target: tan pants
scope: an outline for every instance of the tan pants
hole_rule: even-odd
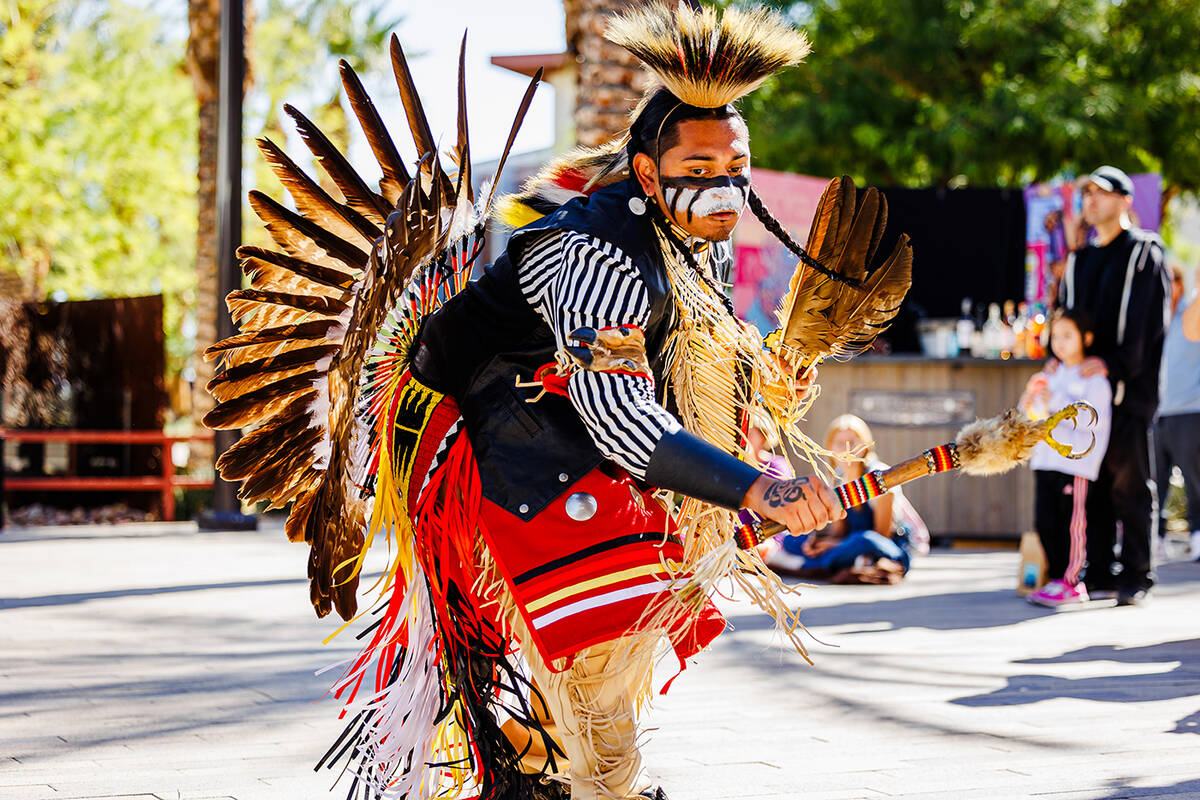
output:
[[[528,659],[533,681],[542,694],[552,723],[545,726],[566,753],[568,763],[558,765],[569,777],[572,800],[620,800],[635,796],[640,789],[641,758],[637,748],[637,694],[651,671],[655,645],[654,637],[645,637],[638,641],[606,642],[587,648],[578,655],[569,669],[558,673],[548,670],[535,652]],[[544,762],[544,749],[537,745],[527,754],[526,763],[540,759],[539,768]]]

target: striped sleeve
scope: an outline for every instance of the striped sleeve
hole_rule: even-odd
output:
[[[524,297],[545,318],[561,348],[569,333],[580,327],[604,328],[625,325],[646,326],[650,313],[649,295],[634,265],[613,245],[577,232],[553,232],[526,249],[518,276]],[[639,478],[644,478],[652,454],[663,433],[678,431],[681,424],[655,400],[652,380],[634,375],[580,370],[569,380],[568,395],[601,453]]]

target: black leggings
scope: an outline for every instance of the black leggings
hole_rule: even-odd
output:
[[[1125,414],[1115,408],[1108,448],[1102,463],[1099,475],[1088,493],[1087,511],[1088,521],[1087,546],[1088,564],[1085,579],[1089,588],[1133,590],[1150,587],[1154,582],[1151,559],[1151,544],[1157,524],[1154,490],[1149,453],[1149,419]],[[1114,553],[1118,520],[1123,528],[1121,552],[1119,560]]]

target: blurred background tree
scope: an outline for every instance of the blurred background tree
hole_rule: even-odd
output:
[[[177,411],[189,412],[189,382],[204,396],[201,349],[215,338],[215,242],[216,76],[219,47],[219,0],[189,0],[187,6],[166,0],[7,0],[0,15],[0,295],[18,300],[74,299],[164,293],[168,376]],[[283,98],[295,103],[344,144],[348,131],[338,92],[336,60],[344,56],[366,74],[386,70],[386,37],[400,19],[385,16],[386,1],[359,3],[343,0],[247,0],[248,56],[255,82],[246,95],[247,183],[282,197],[281,188],[263,166],[249,139],[263,133],[284,139],[279,121]],[[246,224],[247,240],[260,235],[257,224]],[[293,153],[304,150],[298,140],[287,144]]]
[[[752,131],[771,131],[755,140],[755,162],[776,169],[818,175],[847,172],[858,181],[889,186],[1022,186],[1067,172],[1084,173],[1103,163],[1115,163],[1130,172],[1157,171],[1164,175],[1165,202],[1178,192],[1200,190],[1200,80],[1193,52],[1200,37],[1200,4],[1137,0],[817,0],[778,4],[809,33],[814,49],[806,65],[787,71],[743,102]]]
[[[178,335],[185,310],[194,300],[193,252],[196,217],[194,172],[179,166],[194,163],[195,112],[186,76],[179,70],[179,39],[167,33],[154,13],[116,3],[61,3],[15,0],[0,21],[0,249],[0,271],[6,275],[5,294],[22,301],[163,293],[167,298],[165,326],[169,332],[169,358],[177,368],[188,355],[185,339]]]

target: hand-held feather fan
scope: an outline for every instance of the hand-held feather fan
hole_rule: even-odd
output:
[[[887,222],[886,199],[872,186],[859,194],[848,176],[832,179],[820,198],[810,230],[806,251],[820,268],[800,262],[779,310],[779,344],[784,351],[795,354],[806,367],[828,357],[847,359],[865,350],[892,320],[911,284],[912,252],[907,235],[901,234],[891,254],[877,268],[870,269]]]

